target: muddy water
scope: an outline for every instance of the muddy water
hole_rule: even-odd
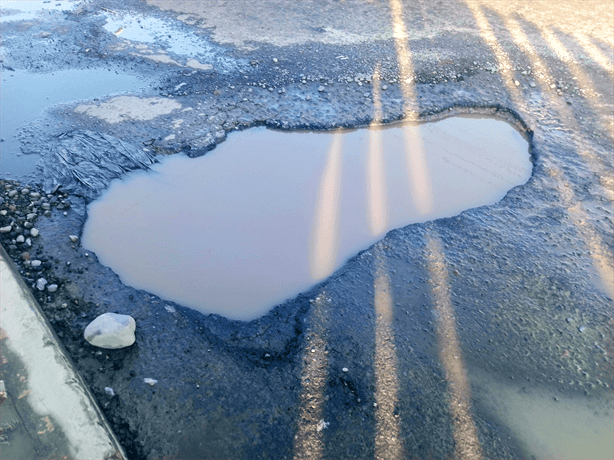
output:
[[[136,172],[112,183],[106,194],[90,205],[88,218],[83,231],[83,245],[96,253],[102,262],[118,273],[123,282],[206,313],[217,313],[233,319],[248,320],[261,316],[277,304],[292,297],[333,273],[349,258],[381,238],[389,230],[415,223],[458,214],[466,209],[496,203],[513,187],[526,183],[532,171],[527,141],[505,121],[456,117],[434,123],[320,133],[301,132],[285,133],[258,128],[235,134],[209,154],[196,159],[180,156],[167,157],[150,172]]]
[[[143,80],[136,76],[125,74],[117,74],[113,71],[101,70],[74,69],[44,73],[29,73],[19,70],[14,71],[2,70],[0,74],[2,89],[2,98],[0,114],[0,137],[4,139],[0,145],[2,151],[1,176],[11,173],[12,177],[29,174],[34,171],[39,155],[25,155],[21,153],[18,132],[21,128],[41,117],[46,108],[62,103],[119,93],[137,88],[146,84]]]

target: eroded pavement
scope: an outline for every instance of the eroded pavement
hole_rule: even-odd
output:
[[[611,26],[614,14],[611,2],[438,2],[364,1],[246,2],[130,1],[52,2],[45,11],[28,14],[11,10],[11,2],[2,2],[2,81],[20,76],[92,69],[112,75],[138,77],[139,86],[64,100],[20,126],[18,139],[3,140],[0,240],[17,264],[131,458],[545,458],[605,458],[612,452],[612,351],[613,243],[612,234],[613,40]],[[231,132],[259,125],[288,130],[367,126],[371,121],[425,120],[462,113],[478,113],[503,118],[527,133],[534,165],[532,178],[495,205],[464,211],[460,216],[399,228],[354,257],[328,279],[249,324],[205,315],[125,285],[77,241],[86,217],[86,205],[113,178],[147,164],[125,159],[139,151],[148,158],[182,152],[192,156],[204,155]],[[137,344],[124,350],[97,350],[82,339],[84,325],[106,310],[134,316],[137,323]],[[98,163],[80,157],[77,139],[93,138],[112,146]],[[22,172],[35,171],[17,182],[9,174],[14,155]],[[74,81],[87,87],[88,79],[76,71]],[[113,155],[124,157],[121,170],[114,169]],[[41,277],[57,290],[35,287]],[[16,158],[15,145],[27,155]]]

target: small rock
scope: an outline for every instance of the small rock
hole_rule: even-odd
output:
[[[581,332],[585,332],[583,331],[586,330],[586,326],[581,326],[577,329]]]
[[[144,378],[144,382],[152,386],[159,382],[158,381],[154,379],[150,378]]]
[[[16,242],[20,244],[21,244],[25,242],[25,237],[23,235],[19,235],[18,237],[17,235]]]
[[[318,89],[319,92],[323,92],[325,90],[324,86],[319,86]]]
[[[520,86],[520,82],[518,80],[514,80],[515,87],[516,85],[517,87]]]
[[[36,268],[41,266],[42,264],[43,263],[39,260],[32,260],[31,263],[31,267]]]
[[[107,395],[112,397],[112,396],[116,395],[115,394],[113,389],[109,387],[105,387],[104,390]]]
[[[310,101],[311,100],[311,96],[309,95],[307,95],[305,99],[308,101]]]
[[[41,208],[44,210],[49,210],[51,208],[51,204],[46,202],[41,204]]]
[[[273,62],[276,63],[278,63],[278,59],[277,58],[273,58]]]
[[[387,85],[382,85],[381,89],[385,91],[389,88],[388,87]]]
[[[47,280],[44,278],[39,278],[36,283],[36,287],[39,291],[43,291],[44,290],[47,283]]]
[[[79,238],[78,236],[74,235],[69,235],[70,240],[74,243],[78,242]]]
[[[50,284],[47,288],[48,292],[52,293],[57,291],[58,287],[58,285],[56,284]]]
[[[86,328],[84,332],[84,337],[90,344],[101,348],[110,349],[116,349],[131,346],[135,341],[135,336],[136,322],[131,316],[112,313],[104,313],[92,321]]]
[[[35,228],[31,228],[30,231],[30,235],[33,237],[37,237],[39,234],[39,230]]]
[[[38,215],[35,213],[28,213],[26,217],[28,221],[33,221],[37,219]]]
[[[30,256],[31,257],[29,253],[28,252],[24,252],[21,254],[21,258],[24,260],[30,260]]]
[[[30,193],[30,190],[26,188],[25,188],[21,190],[21,193],[24,195],[26,195]]]
[[[8,225],[10,226],[0,227],[0,233],[7,233],[11,232],[12,228],[12,225]]]
[[[342,371],[345,373],[346,373],[350,370],[348,368],[344,367],[343,369],[342,367]]]
[[[8,194],[9,198],[11,198],[15,196],[16,194],[17,196],[18,191],[16,190],[11,190]]]
[[[571,318],[566,318],[566,320],[569,324],[570,323],[574,320]]]

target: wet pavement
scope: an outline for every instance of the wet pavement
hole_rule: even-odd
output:
[[[23,121],[17,137],[28,163],[41,160],[40,169],[16,183],[11,161],[21,161],[3,130],[0,206],[0,238],[131,459],[277,458],[612,458],[612,343],[613,252],[612,226],[613,48],[611,3],[598,1],[575,4],[544,2],[366,2],[233,2],[173,2],[151,1],[52,2],[58,8],[11,18],[12,2],[2,2],[2,77],[88,70],[133,76],[143,83],[138,89],[122,87],[65,97]],[[70,235],[81,236],[88,205],[120,172],[99,175],[101,162],[82,157],[79,139],[90,139],[127,171],[147,164],[130,160],[138,151],[146,155],[204,155],[233,131],[263,126],[285,130],[324,130],[365,127],[374,122],[413,121],[469,113],[498,117],[527,133],[533,164],[532,177],[497,203],[465,211],[457,216],[397,228],[352,258],[328,278],[249,323],[201,313],[121,283],[118,276]],[[91,320],[107,310],[135,317],[137,343],[123,350],[98,350],[83,340],[82,331]],[[65,154],[67,175],[46,173],[56,155]],[[57,289],[36,288],[41,277]],[[190,229],[190,214],[175,225]]]

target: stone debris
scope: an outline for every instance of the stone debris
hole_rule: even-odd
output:
[[[51,284],[47,287],[47,291],[50,293],[56,292],[58,288],[58,285],[56,284]]]
[[[44,291],[45,287],[47,284],[47,280],[44,278],[39,278],[36,283],[36,288],[40,291]]]
[[[131,316],[118,314],[109,312],[99,316],[90,323],[86,328],[84,332],[84,337],[90,344],[100,348],[111,349],[117,349],[130,346],[136,341],[135,336],[136,322]]]
[[[69,239],[74,243],[78,242],[79,238],[77,235],[69,235]]]
[[[111,397],[115,395],[114,390],[110,387],[105,387],[104,390],[107,395]]]
[[[150,378],[144,378],[144,382],[152,386],[159,382],[158,381],[154,379]]]
[[[37,237],[39,234],[39,230],[35,228],[31,228],[30,231],[30,235],[33,237]]]

